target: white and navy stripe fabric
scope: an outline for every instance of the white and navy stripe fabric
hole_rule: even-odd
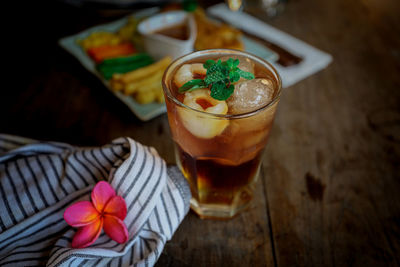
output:
[[[163,249],[165,242],[169,240],[189,210],[190,190],[185,180],[176,167],[167,168],[165,163],[153,148],[146,147],[128,138],[120,138],[107,145],[96,148],[79,148],[67,144],[51,142],[40,142],[24,138],[7,135],[0,135],[0,266],[151,266],[155,264]],[[124,197],[128,208],[128,214],[124,221],[129,231],[129,241],[124,244],[119,244],[112,240],[103,232],[95,243],[88,248],[78,249],[71,249],[71,241],[76,230],[68,225],[63,218],[64,211],[72,203],[83,200],[90,200],[90,194],[93,187],[100,180],[107,180],[119,195]]]

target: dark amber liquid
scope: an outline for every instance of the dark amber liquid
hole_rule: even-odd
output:
[[[248,195],[241,195],[239,194],[255,180],[259,165],[262,152],[258,153],[253,159],[236,166],[224,164],[223,161],[216,159],[198,158],[194,158],[180,148],[178,147],[180,162],[189,182],[193,196],[202,204],[216,204],[229,205],[233,202],[235,197],[251,197]]]

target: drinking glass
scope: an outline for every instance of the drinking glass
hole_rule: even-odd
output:
[[[281,80],[277,72],[272,65],[260,58],[245,52],[227,49],[212,49],[199,51],[181,57],[172,62],[164,74],[162,81],[171,132],[175,147],[175,155],[177,164],[190,185],[192,195],[191,208],[202,218],[231,218],[247,207],[253,197],[254,185],[258,176],[262,155],[270,132],[281,91]],[[177,92],[177,88],[173,82],[173,78],[178,68],[184,64],[191,63],[203,63],[208,59],[216,59],[228,56],[237,56],[247,58],[255,63],[256,77],[268,78],[273,82],[274,92],[271,102],[248,112],[240,114],[212,114],[197,110],[182,103],[183,95]]]

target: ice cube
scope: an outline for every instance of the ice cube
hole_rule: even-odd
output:
[[[244,71],[249,72],[254,74],[254,69],[255,65],[254,64],[249,58],[238,56],[226,56],[221,58],[221,61],[225,61],[229,59],[229,58],[238,59],[239,59],[240,64],[239,62],[238,68]]]
[[[238,114],[250,112],[262,107],[266,105],[273,100],[274,90],[273,82],[267,78],[256,78],[258,79],[247,80],[237,83],[234,90],[233,94],[227,99],[228,109],[228,113],[233,114]]]

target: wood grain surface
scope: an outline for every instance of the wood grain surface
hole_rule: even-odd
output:
[[[249,209],[230,221],[202,221],[191,211],[166,246],[156,266],[400,266],[400,15],[400,2],[396,0],[377,1],[369,0],[343,0],[329,1],[307,0],[291,0],[286,3],[284,11],[272,20],[260,12],[253,14],[276,27],[332,55],[334,61],[328,68],[284,90],[266,151],[254,201]],[[80,63],[56,44],[59,38],[76,33],[92,26],[117,19],[133,10],[101,10],[85,6],[79,8],[56,1],[31,1],[14,13],[13,23],[3,25],[11,28],[11,33],[1,39],[11,48],[3,50],[5,70],[0,95],[0,132],[87,146],[101,145],[121,136],[129,136],[146,145],[155,147],[167,163],[174,163],[173,150],[166,114],[147,122],[141,122],[91,74],[82,67]]]

